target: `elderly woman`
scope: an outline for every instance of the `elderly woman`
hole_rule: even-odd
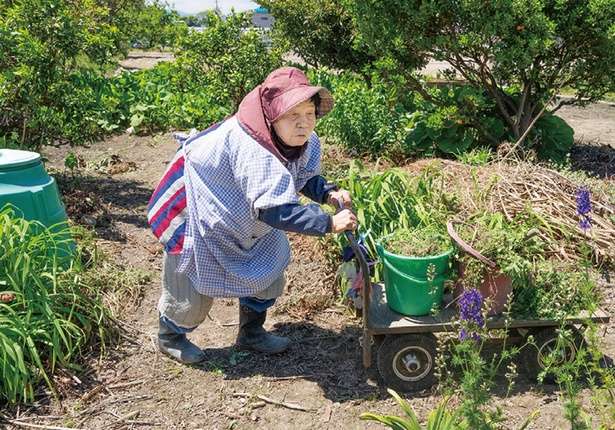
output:
[[[154,233],[164,245],[162,294],[158,306],[160,316],[158,342],[161,351],[182,363],[195,363],[204,360],[204,352],[188,340],[186,335],[204,321],[216,297],[239,297],[239,331],[236,342],[239,347],[266,353],[280,353],[288,347],[289,339],[268,333],[263,327],[268,309],[282,293],[285,281],[284,272],[290,260],[290,246],[284,231],[320,236],[355,229],[357,220],[350,209],[350,194],[327,182],[320,174],[321,147],[314,130],[316,121],[331,110],[334,101],[326,88],[311,86],[303,72],[296,68],[286,67],[274,71],[243,99],[235,115],[192,137],[185,138],[150,200],[148,218]],[[331,216],[322,210],[318,204],[339,202],[347,208]],[[298,192],[318,203],[302,205],[299,201]]]

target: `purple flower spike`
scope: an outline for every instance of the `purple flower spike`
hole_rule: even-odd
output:
[[[591,219],[589,215],[592,209],[590,195],[590,191],[585,187],[581,187],[577,192],[576,197],[577,213],[580,217],[579,225],[582,230],[586,233],[591,227]]]
[[[581,187],[577,192],[576,198],[577,208],[577,212],[580,216],[584,216],[588,214],[592,209],[590,197],[590,191],[585,187]]]
[[[476,289],[471,289],[463,292],[459,300],[460,316],[461,320],[480,327],[484,327],[484,319],[481,311],[483,303],[483,298],[480,292]],[[479,334],[475,332],[469,332],[464,328],[462,328],[459,336],[460,340],[471,339],[478,342],[480,338]]]
[[[481,311],[483,303],[483,298],[480,292],[476,289],[465,290],[461,296],[459,301],[460,315],[462,320],[474,323],[481,327],[484,325],[484,320]]]

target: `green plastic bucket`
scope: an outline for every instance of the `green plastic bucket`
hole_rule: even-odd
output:
[[[383,271],[386,295],[388,306],[398,313],[410,316],[421,316],[429,314],[432,308],[440,304],[443,297],[444,284],[452,275],[450,263],[454,249],[436,256],[420,257],[411,257],[394,254],[387,251],[379,242],[376,247],[383,263]]]
[[[67,224],[67,217],[55,180],[49,176],[44,167],[39,153],[9,149],[0,149],[0,210],[8,204],[15,208],[16,215],[27,220],[36,221],[47,227],[52,227],[57,231],[64,230]],[[60,246],[62,250],[61,254],[71,253],[75,244],[67,237]]]

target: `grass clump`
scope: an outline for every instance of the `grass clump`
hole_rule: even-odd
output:
[[[15,403],[34,400],[36,387],[43,380],[55,394],[51,376],[58,368],[78,369],[81,356],[96,345],[104,350],[104,343],[114,331],[112,310],[105,303],[104,297],[105,291],[96,283],[91,281],[95,275],[97,253],[93,249],[93,242],[84,237],[71,255],[66,256],[67,242],[71,240],[66,228],[46,228],[38,222],[27,221],[15,216],[13,209],[5,207],[0,214],[0,402]]]

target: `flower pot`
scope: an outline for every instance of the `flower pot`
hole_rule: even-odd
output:
[[[502,273],[495,262],[492,261],[481,254],[458,235],[454,228],[453,221],[447,222],[447,230],[451,238],[463,252],[480,261],[485,265],[482,282],[478,288],[481,294],[485,299],[490,301],[491,305],[488,311],[488,315],[496,315],[504,311],[508,303],[508,297],[513,292],[512,280],[509,276]],[[453,294],[456,299],[463,291],[463,283],[464,265],[460,263],[458,268],[459,276],[459,281],[456,283]]]
[[[451,278],[451,271],[450,262],[453,249],[437,256],[417,257],[410,257],[391,253],[385,250],[381,243],[377,243],[376,247],[383,264],[383,270],[385,290],[388,306],[394,311],[404,315],[413,316],[421,316],[429,314],[434,305],[439,305],[442,301],[445,282]]]

